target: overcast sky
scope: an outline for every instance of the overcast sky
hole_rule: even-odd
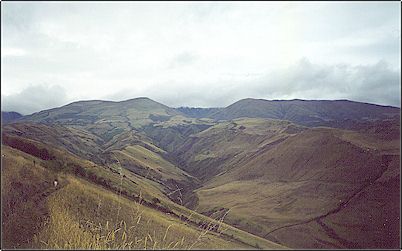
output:
[[[223,107],[243,98],[286,99],[347,99],[400,107],[401,71],[401,8],[399,2],[291,2],[222,2],[218,3],[166,2],[1,2],[1,84],[2,110],[13,110],[26,114],[63,105],[73,101],[93,99],[122,100],[145,96],[170,106]]]

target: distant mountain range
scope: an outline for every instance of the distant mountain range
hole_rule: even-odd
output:
[[[4,119],[5,123],[16,120],[26,121],[49,122],[47,123],[57,122],[68,123],[69,120],[76,120],[82,123],[92,123],[99,119],[104,119],[119,116],[129,122],[139,126],[162,120],[172,116],[179,115],[192,118],[210,118],[216,120],[230,120],[243,117],[254,118],[265,118],[287,120],[301,125],[310,126],[329,126],[341,128],[349,128],[352,121],[369,121],[399,118],[400,114],[400,108],[389,106],[384,106],[345,100],[275,100],[253,99],[249,98],[240,100],[224,108],[194,108],[186,107],[172,108],[147,98],[143,97],[119,102],[95,100],[93,101],[82,101],[76,102],[57,108],[46,110],[23,117],[16,113],[10,114],[9,112]],[[142,111],[134,114],[129,111]]]

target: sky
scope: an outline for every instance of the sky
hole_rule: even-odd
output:
[[[76,101],[97,99],[119,101],[139,97],[147,97],[172,107],[186,106],[195,107],[225,107],[243,98],[284,99],[347,99],[384,105],[400,106],[401,76],[401,8],[399,2],[1,2],[1,111],[15,111],[26,114],[60,106]]]

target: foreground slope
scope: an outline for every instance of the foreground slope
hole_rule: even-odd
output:
[[[4,134],[3,139],[8,146],[2,145],[2,184],[3,218],[3,248],[148,248],[182,248],[186,249],[203,248],[252,248],[258,246],[268,248],[281,248],[283,247],[224,224],[220,219],[205,217],[174,203],[148,180],[123,169],[121,173],[116,173],[111,170],[76,156],[66,151],[32,140]],[[55,178],[60,182],[57,188],[52,185]]]
[[[139,202],[135,202],[103,188],[73,176],[51,171],[40,165],[31,166],[31,157],[6,147],[3,158],[4,164],[2,171],[2,198],[6,203],[3,208],[4,224],[5,228],[3,238],[5,248],[17,247],[50,248],[159,248],[212,248],[216,247],[227,248],[245,248],[250,246],[231,240],[226,240],[216,233],[211,231],[205,234],[200,230],[179,220],[162,213],[158,210],[146,207]],[[56,177],[61,182],[58,188],[53,188],[52,180]],[[26,175],[32,176],[27,179]],[[14,196],[23,196],[20,198]]]

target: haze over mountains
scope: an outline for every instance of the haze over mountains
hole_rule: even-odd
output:
[[[33,158],[56,173],[67,173],[84,179],[111,192],[119,191],[119,175],[124,170],[123,189],[127,198],[131,200],[140,194],[144,197],[146,211],[153,207],[166,218],[177,216],[177,221],[193,231],[206,219],[224,219],[230,229],[226,235],[211,233],[219,244],[214,246],[268,248],[397,248],[400,244],[400,207],[400,108],[342,100],[276,100],[244,99],[224,108],[172,108],[145,97],[118,102],[96,100],[77,102],[6,121],[2,125],[2,148],[6,149],[8,155],[27,161]],[[195,222],[182,220],[197,214]],[[66,179],[66,189],[76,181]],[[8,171],[13,169],[12,161],[8,161]],[[159,201],[159,206],[152,206],[151,201]],[[15,180],[11,188],[18,187]]]

